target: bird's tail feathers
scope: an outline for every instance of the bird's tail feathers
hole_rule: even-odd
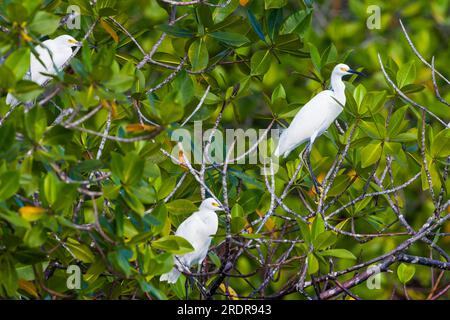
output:
[[[288,130],[286,129],[282,129],[282,131],[280,137],[278,141],[278,144],[273,154],[277,157],[281,157],[285,151],[281,148],[282,143],[286,135]]]
[[[176,283],[181,273],[180,272],[175,266],[171,271],[160,276],[160,281],[167,281],[167,282],[172,284]]]
[[[279,143],[276,148],[273,154],[277,157],[280,157],[281,156],[280,147],[280,143]]]

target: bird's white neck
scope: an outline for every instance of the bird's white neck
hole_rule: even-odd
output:
[[[342,80],[342,76],[333,74],[331,77],[331,86],[337,100],[343,105],[345,105],[346,98],[345,95],[345,85],[343,81]]]

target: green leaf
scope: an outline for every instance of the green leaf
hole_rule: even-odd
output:
[[[308,274],[312,275],[312,274],[316,273],[319,269],[319,263],[317,259],[314,254],[315,253],[310,253],[307,255],[308,267]]]
[[[175,102],[180,105],[184,107],[190,102],[191,102],[194,96],[195,92],[194,84],[191,78],[185,70],[182,70],[178,75],[173,82],[173,84],[176,90]]]
[[[419,92],[425,89],[425,85],[415,84],[411,83],[413,84],[408,84],[402,87],[401,90],[402,92],[406,94],[410,93],[414,93]]]
[[[18,288],[18,278],[13,259],[10,255],[8,253],[0,255],[0,296],[7,297],[14,297]]]
[[[114,91],[119,93],[124,92],[131,88],[133,84],[134,80],[135,68],[132,62],[128,61],[120,70],[115,70],[110,78],[105,84],[108,88]]]
[[[320,255],[325,256],[330,256],[339,258],[343,259],[347,259],[356,260],[356,257],[349,251],[345,249],[330,249],[328,250],[322,251],[321,250]]]
[[[20,173],[17,171],[7,171],[1,174],[0,175],[0,200],[6,200],[13,196],[16,193],[20,186],[19,182],[20,180]]]
[[[314,219],[311,229],[311,239],[314,240],[318,237],[318,235],[324,232],[325,230],[325,224],[323,220],[321,215],[317,215]]]
[[[142,203],[139,199],[131,190],[125,189],[125,194],[122,195],[123,198],[128,206],[135,212],[142,216],[144,215],[145,209],[144,205]]]
[[[156,206],[151,213],[144,216],[144,220],[148,223],[148,219],[147,216],[151,215],[151,219],[153,223],[151,223],[151,229],[153,233],[155,236],[160,234],[164,228],[165,225],[167,220],[168,215],[167,213],[167,209],[164,203],[163,203]],[[157,223],[154,223],[156,219]]]
[[[271,56],[269,51],[263,50],[259,50],[261,51],[258,51],[254,54],[253,55],[251,59],[251,73],[253,76],[265,74],[268,70],[270,68],[271,60]]]
[[[326,231],[319,234],[313,242],[313,246],[316,251],[319,250],[323,250],[331,246],[337,241],[337,237],[335,233],[331,231]]]
[[[16,77],[14,73],[9,68],[4,65],[0,65],[0,88],[2,88],[6,90],[14,87]]]
[[[133,253],[130,249],[121,248],[117,250],[109,253],[108,256],[109,261],[120,270],[128,277],[131,275],[131,267],[129,261],[132,257]]]
[[[170,26],[166,24],[161,24],[163,25],[159,25],[155,28],[166,33],[173,36],[183,38],[191,38],[195,36],[193,32],[189,30],[181,28],[177,26]]]
[[[72,238],[68,238],[66,242],[65,243],[65,248],[77,259],[85,263],[90,263],[95,262],[96,258],[95,256],[87,245],[83,244]]]
[[[356,104],[357,102],[358,107],[360,107],[367,92],[367,91],[363,85],[361,84],[359,84],[355,89],[353,94]]]
[[[262,41],[266,42],[264,34],[261,26],[259,22],[253,13],[249,8],[247,11],[247,15],[251,25],[253,29],[257,35]]]
[[[106,267],[106,266],[103,260],[99,259],[95,261],[94,261],[86,272],[83,276],[83,280],[89,283],[92,283],[96,281],[101,274],[105,271]]]
[[[409,62],[409,63],[402,65],[397,73],[397,83],[399,88],[401,88],[408,84],[412,83],[414,80],[416,76],[416,69],[414,61]]]
[[[233,234],[237,234],[241,232],[247,224],[247,220],[245,218],[238,216],[233,216],[231,222],[231,231]]]
[[[234,12],[239,5],[239,0],[231,0],[231,4],[230,2],[227,6],[221,7],[216,7],[213,12],[212,16],[214,23],[218,24],[219,23],[223,21]]]
[[[308,224],[299,219],[297,219],[297,220],[303,239],[308,246],[311,242],[311,232]]]
[[[231,214],[232,218],[235,217],[244,217],[245,215],[244,209],[237,203],[232,207]]]
[[[370,143],[361,150],[361,160],[362,168],[365,168],[377,162],[381,155],[382,151],[382,149],[381,142],[373,142],[371,143]]]
[[[286,93],[284,88],[282,84],[280,83],[275,89],[272,94],[271,100],[272,104],[278,99],[286,99]]]
[[[27,229],[31,228],[31,224],[15,212],[5,210],[4,212],[0,211],[0,218],[1,218],[7,221],[16,227],[21,227]]]
[[[272,41],[276,38],[278,34],[281,27],[281,25],[283,21],[283,10],[281,7],[280,9],[272,10],[269,13],[267,21],[268,31],[269,36]]]
[[[196,17],[199,25],[203,27],[210,27],[213,23],[211,10],[209,6],[205,5],[198,5],[200,6],[196,6],[195,11],[196,13]]]
[[[61,187],[60,182],[54,173],[50,172],[46,176],[44,180],[44,194],[45,198],[49,204],[53,204],[57,201]]]
[[[123,183],[128,186],[134,185],[140,181],[142,177],[145,163],[145,160],[139,156],[136,152],[130,152],[123,156],[115,152],[111,154],[111,169],[114,174],[118,176]]]
[[[25,244],[26,245],[31,248],[34,248],[39,247],[45,243],[46,239],[47,239],[42,226],[38,225],[37,225],[27,231],[23,239]]]
[[[387,133],[389,137],[393,137],[400,133],[402,129],[402,123],[405,118],[405,115],[408,108],[408,106],[405,106],[401,108],[394,112],[390,119],[388,127],[388,131]]]
[[[397,270],[397,274],[398,278],[402,284],[406,284],[407,283],[414,277],[415,271],[415,266],[413,265],[409,265],[402,263],[398,266]]]
[[[311,42],[309,45],[310,49],[310,53],[311,59],[315,68],[319,73],[321,69],[321,58],[318,50]]]
[[[287,4],[287,0],[265,0],[265,9],[267,10],[273,8],[280,8],[286,5]]]
[[[193,251],[194,249],[190,243],[185,239],[181,237],[172,235],[170,235],[161,238],[151,243],[151,246],[155,248],[176,254],[184,254]]]
[[[29,111],[25,113],[25,123],[26,127],[25,127],[27,134],[29,138],[35,141],[39,141],[42,137],[47,127],[47,120],[45,111],[41,106],[36,106]]]
[[[280,33],[283,34],[289,34],[294,32],[297,33],[303,33],[303,32],[306,28],[306,24],[308,21],[307,17],[310,17],[311,11],[311,9],[306,9],[308,10],[304,10],[298,11],[289,16],[283,23],[281,27]]]
[[[60,18],[57,16],[47,12],[43,11],[38,11],[32,22],[29,27],[31,31],[38,33],[42,35],[49,35],[55,32],[57,29],[59,25]]]
[[[170,202],[166,203],[166,207],[169,212],[176,215],[190,214],[191,213],[197,211],[197,207],[192,203],[192,201],[185,199],[177,199]]]
[[[245,36],[238,33],[227,32],[223,32],[217,31],[218,32],[214,32],[207,34],[211,37],[230,46],[239,47],[250,42],[250,40]]]
[[[21,80],[30,68],[30,49],[25,47],[18,49],[8,56],[5,62],[5,66],[6,66],[14,73],[16,80]]]
[[[188,52],[189,59],[191,63],[192,69],[193,71],[197,71],[204,70],[208,65],[209,60],[209,56],[205,41],[202,39],[196,39],[190,46]]]
[[[433,158],[445,158],[449,156],[450,156],[450,129],[448,128],[445,129],[441,131],[435,136],[431,146],[431,154]]]

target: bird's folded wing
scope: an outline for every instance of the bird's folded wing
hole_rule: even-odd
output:
[[[323,125],[324,119],[328,117],[328,112],[330,105],[333,101],[331,97],[331,93],[328,89],[319,93],[311,99],[308,103],[303,106],[294,118],[289,127],[286,136],[293,142],[299,142],[308,139]]]
[[[177,236],[183,237],[184,238],[191,243],[194,247],[195,248],[197,240],[197,239],[204,224],[202,220],[197,216],[197,213],[194,213],[180,224],[175,234]]]

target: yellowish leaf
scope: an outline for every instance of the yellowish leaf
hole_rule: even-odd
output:
[[[227,289],[223,283],[221,285],[220,283],[220,288],[222,291],[223,292],[229,294],[229,298],[232,300],[239,300],[236,291],[231,287],[229,285]]]
[[[27,32],[21,31],[21,37],[22,37],[24,41],[29,42],[33,41],[33,39],[26,33]]]
[[[111,106],[112,118],[116,118],[117,116],[117,106],[115,102],[116,101],[111,101],[110,106]]]
[[[311,217],[306,220],[310,223],[308,226],[311,231],[312,227],[312,226],[315,219],[315,216]]]
[[[24,290],[26,292],[36,298],[39,298],[39,296],[37,292],[37,290],[33,282],[22,279],[19,279],[18,284],[20,289]]]
[[[115,102],[116,101],[110,101],[102,99],[100,103],[101,103],[102,107],[106,109],[111,110],[112,119],[117,117],[117,106]]]
[[[119,38],[117,34],[114,30],[105,20],[101,19],[100,20],[100,24],[105,31],[111,36],[116,43],[120,42],[119,41]]]
[[[41,218],[42,216],[46,211],[44,208],[31,206],[24,206],[23,208],[22,206],[19,210],[20,215],[26,220],[29,221],[35,221]]]
[[[187,170],[188,170],[188,168],[185,161],[184,154],[182,150],[179,150],[178,155],[178,160],[180,161],[180,165]]]
[[[448,233],[450,233],[450,223],[445,223],[447,224],[444,224],[443,228],[443,232]],[[442,237],[442,241],[446,243],[450,243],[450,237]],[[450,213],[450,205],[447,209],[447,212]]]
[[[266,220],[265,226],[268,231],[272,231],[275,230],[275,224],[274,220],[270,217]],[[261,217],[265,216],[264,215],[264,213],[257,209],[256,208],[256,213]],[[273,236],[276,236],[276,233],[274,233]]]
[[[346,174],[353,180],[356,180],[358,177],[358,173],[353,169],[351,170]]]
[[[142,124],[138,123],[139,124],[128,124],[126,127],[126,131],[129,132],[139,132],[146,131],[150,132],[155,130],[156,128],[155,126]]]

